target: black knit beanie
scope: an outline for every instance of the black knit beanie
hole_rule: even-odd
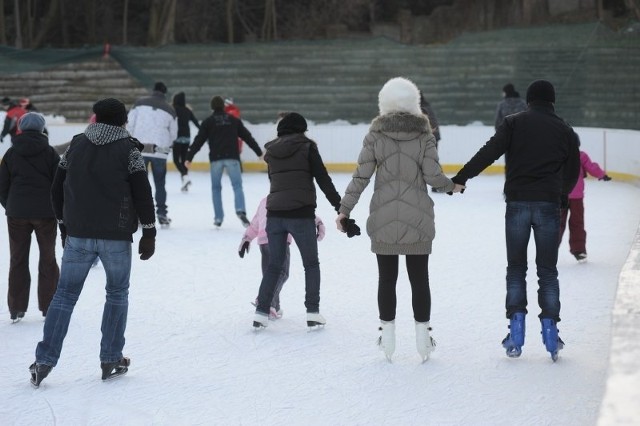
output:
[[[167,89],[166,85],[162,82],[156,82],[154,86],[153,90],[165,94],[167,93]]]
[[[307,129],[307,123],[304,117],[298,113],[294,112],[290,112],[285,115],[279,122],[277,126],[277,132],[278,136],[282,136],[287,134],[304,133]]]
[[[123,126],[127,121],[127,113],[125,105],[117,99],[113,98],[107,98],[94,103],[93,110],[96,116],[96,122],[117,126]]]
[[[225,107],[224,99],[220,96],[215,96],[211,99],[210,106],[211,104],[211,109],[215,111],[223,111]]]
[[[526,101],[528,103],[536,102],[536,101],[540,102],[555,103],[555,90],[553,86],[549,81],[543,80],[536,80],[530,84],[527,90]]]

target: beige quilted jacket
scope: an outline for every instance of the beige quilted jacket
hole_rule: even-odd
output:
[[[369,132],[366,136],[358,160],[358,166],[341,202],[340,212],[348,216],[357,204],[362,193],[375,173],[374,190],[370,205],[370,212],[366,226],[367,233],[371,239],[371,251],[377,254],[388,255],[422,255],[431,253],[432,241],[435,237],[434,204],[430,197],[427,185],[446,191],[453,191],[454,183],[443,174],[438,158],[434,136],[431,130],[426,116],[418,116],[405,113],[393,113],[379,116],[373,120]]]

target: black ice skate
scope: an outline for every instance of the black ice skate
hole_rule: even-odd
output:
[[[243,227],[247,228],[250,224],[250,222],[247,217],[245,212],[237,212],[237,215],[240,220],[242,223]]]
[[[25,312],[14,312],[10,313],[10,318],[12,322],[12,323],[16,323],[20,321],[24,318],[25,314]]]
[[[126,374],[130,365],[130,358],[124,357],[119,361],[111,363],[101,363],[102,375],[102,380],[107,380]]]
[[[31,378],[30,381],[33,386],[37,388],[39,387],[43,379],[46,378],[51,371],[53,367],[45,364],[38,364],[34,362],[34,363],[30,365],[29,370],[31,374]]]

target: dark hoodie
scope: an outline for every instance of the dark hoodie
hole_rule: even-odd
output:
[[[41,132],[28,130],[12,138],[12,146],[5,154],[0,165],[0,202],[5,208],[7,216],[17,218],[41,219],[42,218],[54,218],[50,195],[51,187],[59,160],[59,156],[53,148],[49,145],[47,136]]]
[[[269,178],[271,182],[269,194],[267,198],[267,216],[310,218],[315,218],[316,196],[314,178],[333,207],[338,211],[341,198],[328,174],[321,157],[316,144],[301,133],[282,136],[266,144],[266,153],[264,158],[268,165]]]
[[[177,138],[184,137],[190,138],[190,134],[189,121],[193,122],[195,126],[199,129],[200,125],[192,110],[186,106],[186,97],[184,92],[178,92],[173,99],[173,105],[177,118],[178,129]]]

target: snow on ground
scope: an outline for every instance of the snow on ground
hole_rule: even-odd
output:
[[[535,264],[530,256],[529,290],[530,312],[523,357],[508,360],[500,344],[508,329],[503,308],[505,293],[504,207],[501,175],[481,176],[471,181],[463,195],[435,194],[437,235],[430,261],[433,333],[438,345],[430,360],[422,365],[415,349],[409,285],[403,265],[398,283],[397,352],[391,364],[377,348],[376,264],[366,235],[349,239],[334,228],[335,213],[320,193],[318,213],[327,225],[327,236],[319,245],[322,275],[321,310],[328,322],[324,329],[308,332],[305,321],[303,272],[298,251],[292,246],[291,275],[282,292],[283,317],[261,332],[252,331],[253,306],[261,276],[259,251],[255,245],[243,260],[236,253],[244,229],[233,215],[233,195],[227,179],[222,190],[227,214],[222,229],[214,230],[208,173],[192,173],[192,191],[180,194],[178,173],[170,172],[167,177],[169,214],[173,219],[172,228],[158,232],[156,254],[146,263],[135,257],[131,280],[130,305],[125,352],[133,361],[128,375],[110,382],[101,382],[98,356],[105,277],[102,265],[91,271],[75,310],[59,364],[38,390],[30,387],[28,368],[42,334],[43,320],[37,309],[35,284],[32,288],[30,308],[23,322],[11,324],[5,302],[0,307],[0,425],[250,425],[596,425],[606,383],[611,334],[611,315],[619,274],[635,235],[640,207],[638,188],[625,183],[588,180],[586,203],[589,263],[579,265],[569,253],[565,237],[560,250],[559,265],[562,307],[561,335],[567,345],[554,364],[542,345],[537,317]],[[245,195],[250,215],[269,188],[265,173],[244,174]],[[0,221],[0,240],[5,241],[0,267],[6,277],[9,260],[6,221]],[[370,195],[367,191],[352,216],[364,226]],[[342,194],[351,176],[337,173],[331,175]],[[37,259],[35,241],[31,258],[32,277],[36,281]],[[1,279],[0,294],[6,294],[6,279]],[[133,236],[136,248],[140,233]]]

